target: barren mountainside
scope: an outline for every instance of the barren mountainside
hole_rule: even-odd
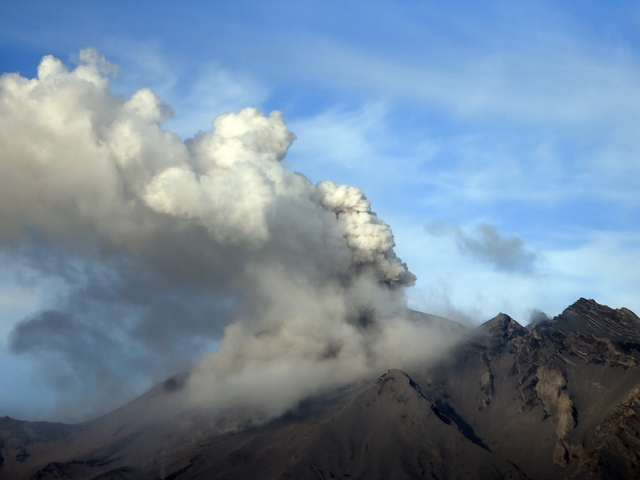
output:
[[[5,479],[264,479],[528,479],[601,479],[640,478],[640,319],[628,309],[613,309],[582,298],[554,319],[526,329],[504,313],[465,334],[463,340],[442,360],[403,371],[392,368],[378,378],[302,401],[296,410],[264,425],[252,426],[234,418],[213,421],[195,410],[183,409],[177,399],[187,375],[173,377],[120,409],[97,419],[76,425],[22,421],[0,417],[0,478]],[[453,323],[446,328],[461,329]]]

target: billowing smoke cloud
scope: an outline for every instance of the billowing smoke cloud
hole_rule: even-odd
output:
[[[538,309],[532,309],[530,313],[529,320],[527,328],[532,329],[538,325],[544,323],[550,322],[551,318],[544,312]]]
[[[212,131],[199,133],[186,142],[160,126],[173,113],[150,89],[140,89],[127,99],[109,92],[108,75],[116,69],[91,48],[80,53],[78,67],[70,71],[55,57],[43,57],[35,80],[8,73],[0,77],[0,243],[16,262],[62,283],[66,292],[54,305],[15,326],[10,339],[11,351],[40,359],[43,378],[55,389],[62,406],[59,417],[66,419],[114,407],[149,382],[195,366],[187,388],[193,402],[218,409],[238,404],[260,419],[279,415],[309,394],[386,369],[425,359],[445,343],[436,331],[406,316],[403,288],[416,280],[393,251],[394,241],[390,228],[374,214],[360,189],[327,181],[315,185],[302,175],[284,169],[281,162],[295,138],[278,111],[265,116],[252,107],[215,118]]]
[[[499,270],[511,272],[531,272],[534,264],[537,259],[537,255],[526,248],[521,238],[514,236],[508,237],[501,234],[495,226],[488,223],[480,223],[475,227],[474,232],[469,233],[459,227],[439,222],[433,222],[425,226],[430,234],[437,236],[449,235],[453,237],[460,251],[492,265]]]

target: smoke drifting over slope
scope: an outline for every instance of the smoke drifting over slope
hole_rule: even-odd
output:
[[[281,162],[295,138],[278,111],[265,116],[252,107],[215,118],[213,131],[201,133],[185,142],[159,125],[173,113],[150,89],[140,89],[127,99],[109,92],[107,75],[116,68],[90,48],[81,52],[79,66],[70,72],[56,57],[44,56],[34,80],[8,73],[0,77],[0,243],[18,264],[59,280],[66,288],[56,304],[15,326],[9,339],[12,351],[40,358],[43,375],[58,392],[63,420],[117,405],[144,382],[184,370],[205,352],[220,348],[198,360],[188,388],[193,401],[215,408],[241,405],[264,417],[278,415],[307,395],[384,368],[422,359],[435,352],[443,340],[425,326],[406,318],[403,289],[416,280],[394,252],[391,228],[377,217],[360,189],[327,181],[314,185],[302,175],[284,169]]]

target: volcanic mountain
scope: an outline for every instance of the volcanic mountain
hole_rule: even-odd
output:
[[[503,313],[478,327],[462,331],[463,338],[443,359],[404,371],[392,369],[373,379],[310,398],[282,417],[258,426],[237,418],[213,419],[199,411],[183,408],[179,400],[187,375],[174,376],[118,410],[97,419],[73,425],[0,418],[0,478],[7,479],[258,479],[494,479],[599,479],[640,478],[640,318],[625,308],[613,309],[582,298],[552,320],[525,328]],[[465,330],[457,324],[425,315],[424,319],[447,329]]]

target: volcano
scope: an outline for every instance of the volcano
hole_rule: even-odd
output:
[[[214,417],[179,402],[188,374],[176,375],[124,406],[97,419],[73,425],[0,418],[0,478],[5,479],[317,479],[556,479],[601,479],[640,478],[640,319],[626,308],[613,309],[582,298],[554,319],[525,328],[504,313],[473,329],[425,314],[413,314],[446,328],[460,331],[463,339],[441,359],[403,371],[392,368],[376,377],[303,400],[295,409],[269,423],[255,424],[243,417]]]

